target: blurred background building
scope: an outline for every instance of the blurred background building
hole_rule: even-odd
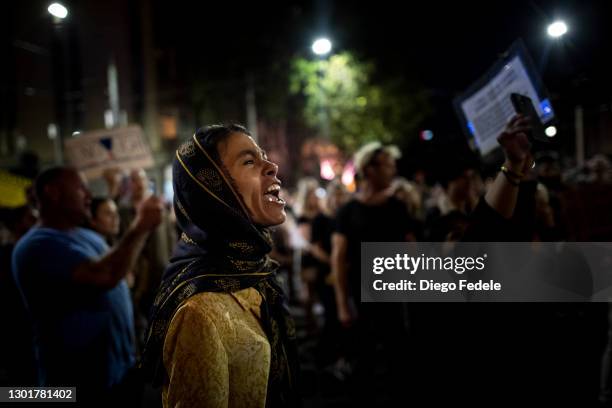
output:
[[[576,118],[579,114],[584,131],[584,156],[612,153],[612,82],[607,54],[612,36],[606,20],[610,6],[602,2],[507,2],[493,10],[482,10],[479,5],[421,4],[406,11],[393,4],[379,5],[358,2],[350,5],[324,1],[229,5],[221,2],[200,4],[154,0],[65,1],[66,18],[53,17],[47,10],[51,2],[34,1],[3,4],[1,36],[4,63],[0,67],[0,167],[17,167],[20,154],[30,151],[38,155],[42,165],[62,161],[61,141],[88,131],[136,124],[142,127],[155,156],[158,171],[151,172],[159,182],[178,141],[190,136],[198,125],[233,120],[247,125],[280,163],[282,176],[291,184],[301,175],[319,175],[326,155],[303,159],[305,141],[318,140],[336,145],[345,161],[360,142],[377,137],[400,145],[405,152],[400,168],[405,174],[429,166],[441,153],[470,152],[451,105],[452,99],[471,84],[516,38],[522,37],[539,67],[559,117],[556,150],[569,161],[576,161]],[[545,35],[546,25],[559,16],[566,18],[571,29],[563,39],[552,40]],[[310,51],[312,41],[322,35],[331,38],[333,46],[327,55],[317,56]],[[354,76],[350,83],[337,80],[339,61],[346,61]]]

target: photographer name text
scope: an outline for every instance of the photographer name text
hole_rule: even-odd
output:
[[[381,275],[385,272],[392,270],[405,272],[412,275],[422,271],[445,271],[459,276],[465,273],[475,271],[484,271],[487,254],[477,257],[430,257],[423,255],[414,257],[406,254],[398,254],[393,257],[373,257],[372,270],[373,275]],[[375,279],[372,284],[374,291],[423,291],[444,293],[458,291],[502,291],[502,283],[492,280],[460,279],[450,282],[437,282],[431,279],[401,279],[386,283],[383,279]]]

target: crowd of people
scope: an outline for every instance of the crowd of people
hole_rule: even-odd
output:
[[[6,330],[0,345],[0,383],[13,386],[77,386],[78,403],[88,406],[142,406],[152,403],[143,396],[146,382],[160,387],[163,406],[251,407],[300,406],[302,398],[311,406],[344,405],[402,406],[421,402],[487,401],[493,406],[505,401],[572,402],[578,404],[612,404],[612,335],[609,340],[607,309],[598,305],[361,303],[360,242],[445,241],[560,241],[581,238],[585,232],[571,222],[576,188],[612,185],[612,166],[605,156],[594,157],[583,168],[565,171],[554,154],[532,155],[526,135],[527,120],[517,115],[498,138],[506,162],[488,178],[472,163],[458,161],[443,163],[444,175],[433,186],[420,171],[410,179],[397,176],[398,148],[374,142],[361,147],[354,157],[357,190],[351,191],[339,180],[300,179],[294,192],[282,189],[276,167],[243,127],[237,125],[205,127],[179,147],[173,169],[174,203],[165,203],[153,194],[146,171],[111,169],[104,174],[106,196],[94,197],[76,168],[52,167],[37,174],[27,206],[3,210],[1,308]],[[606,239],[606,229],[593,239]]]

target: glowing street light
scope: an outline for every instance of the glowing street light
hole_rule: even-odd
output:
[[[315,40],[312,45],[312,51],[317,55],[322,56],[326,55],[330,52],[332,48],[332,44],[330,40],[326,38],[320,38],[316,40]]]
[[[550,37],[555,38],[559,38],[568,32],[568,28],[565,22],[559,20],[554,22],[548,26],[547,32]]]
[[[59,3],[52,3],[52,4],[48,6],[48,12],[53,16],[59,19],[63,19],[67,17],[68,13],[68,11],[66,7]]]
[[[546,136],[551,138],[557,135],[557,128],[554,126],[550,126],[546,128],[545,131]]]

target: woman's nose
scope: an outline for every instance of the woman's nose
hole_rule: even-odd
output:
[[[268,161],[266,161],[266,164],[265,175],[270,176],[276,176],[279,168],[278,165],[272,162]]]

